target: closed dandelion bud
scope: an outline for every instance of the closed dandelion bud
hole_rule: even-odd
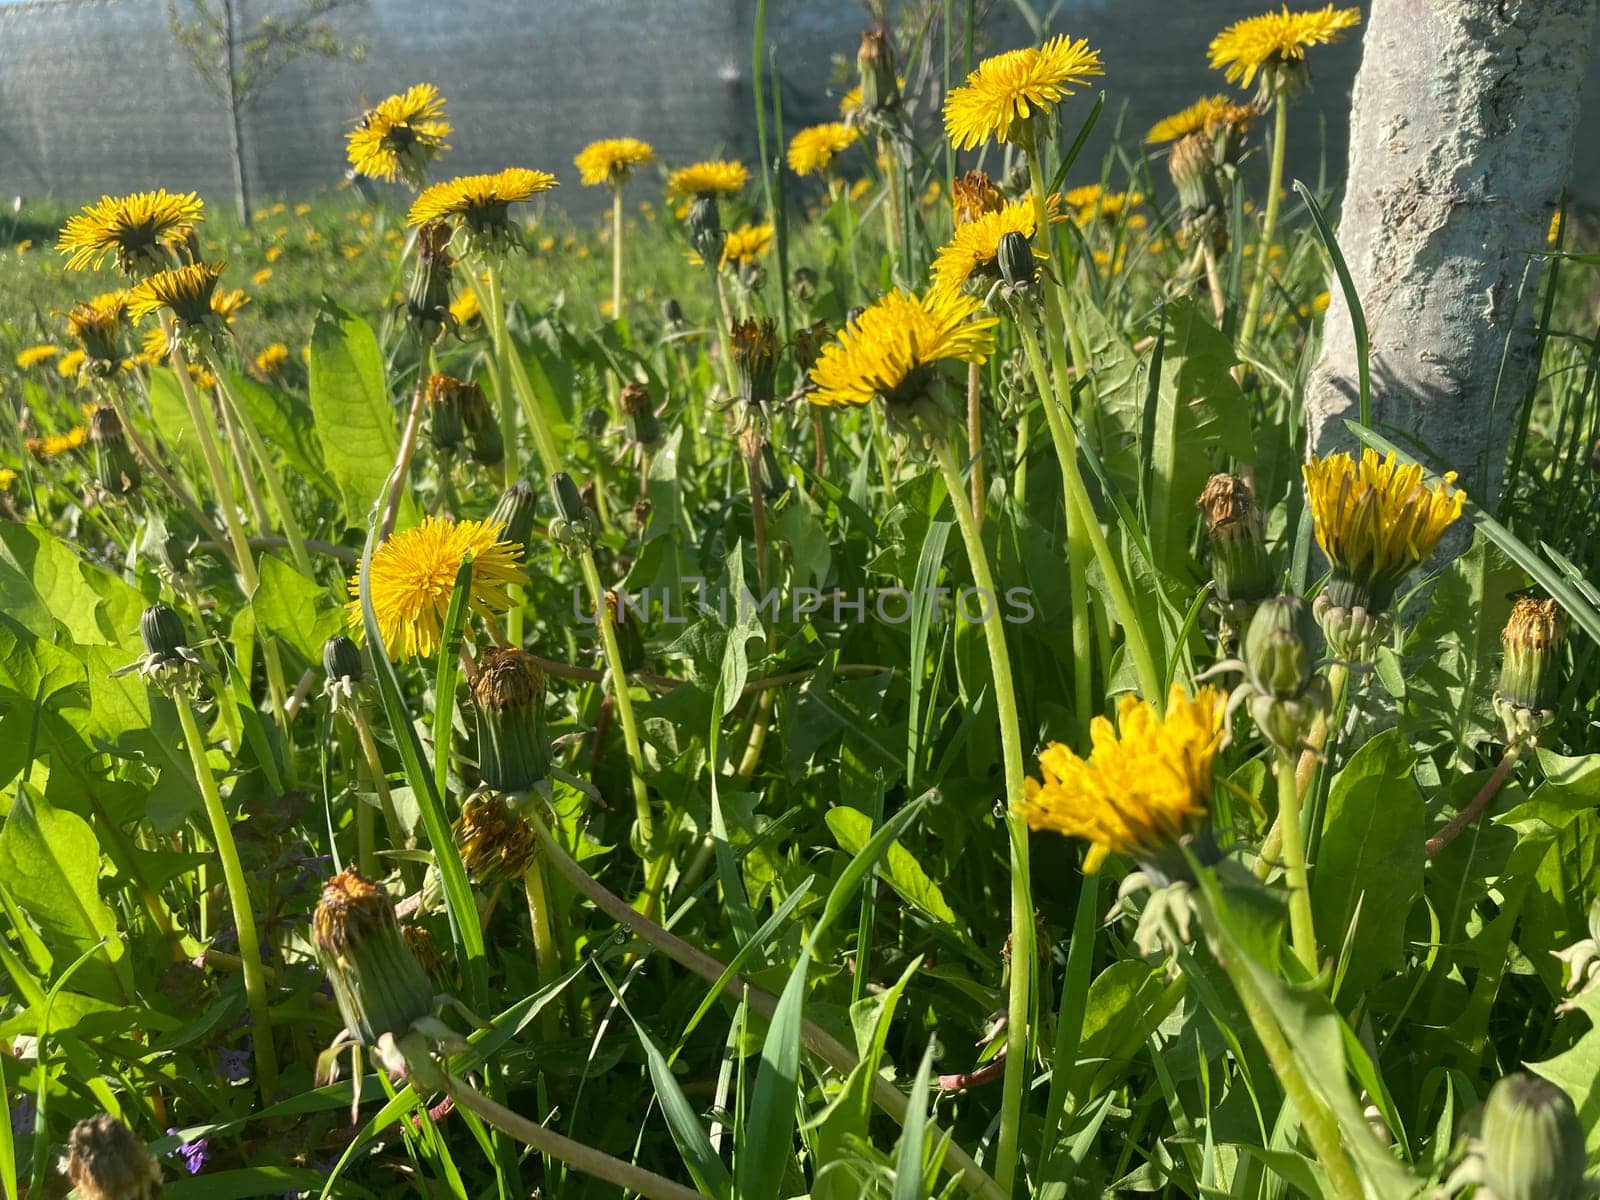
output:
[[[432,980],[439,978],[442,974],[444,965],[442,956],[431,932],[428,927],[414,921],[401,922],[400,928],[403,939],[407,947],[411,950],[425,974]]]
[[[898,108],[900,100],[894,53],[886,32],[881,27],[864,33],[857,56],[862,98],[860,112],[868,117],[886,114]]]
[[[660,429],[648,387],[640,382],[630,382],[622,388],[619,397],[619,404],[628,425],[630,441],[644,447],[653,447],[660,439]]]
[[[146,608],[141,616],[140,625],[141,640],[148,655],[168,658],[177,656],[188,647],[187,633],[181,617],[169,606],[159,603]]]
[[[740,393],[746,402],[753,405],[768,405],[775,399],[778,346],[775,322],[771,319],[747,318],[735,323],[731,332],[731,352]]]
[[[763,291],[767,278],[766,269],[758,262],[752,259],[743,261],[738,266],[738,276],[740,285],[745,291],[753,293]]]
[[[1292,595],[1281,595],[1266,600],[1259,605],[1245,635],[1244,652],[1251,680],[1258,691],[1277,699],[1293,698],[1302,694],[1313,678],[1314,654],[1312,648],[1316,635],[1315,623],[1303,599]]]
[[[1559,688],[1559,676],[1567,632],[1567,617],[1555,600],[1524,597],[1517,600],[1502,632],[1502,665],[1494,702],[1510,741],[1533,739],[1552,716]]]
[[[406,317],[409,328],[422,346],[431,347],[446,329],[453,327],[454,319],[451,314],[451,288],[454,260],[448,248],[452,233],[450,225],[443,221],[431,221],[419,228],[415,244],[417,260],[409,285],[406,304]]]
[[[89,301],[76,303],[67,315],[68,329],[83,349],[89,372],[94,375],[104,376],[112,374],[117,370],[123,357],[122,336],[125,327],[126,295],[121,292],[112,292]]]
[[[551,479],[550,488],[558,515],[561,519],[571,523],[578,524],[585,522],[591,515],[584,503],[576,484],[567,472],[557,472]]]
[[[673,297],[668,297],[663,303],[662,310],[664,323],[670,331],[677,332],[683,329],[687,324],[685,314],[679,301]]]
[[[544,714],[545,684],[543,672],[531,655],[517,648],[490,648],[481,656],[472,685],[478,735],[480,774],[484,785],[497,791],[518,792],[529,790],[548,779],[551,767],[551,750]]]
[[[589,439],[596,440],[603,436],[609,423],[609,415],[603,407],[597,406],[591,406],[584,411],[581,418],[581,429],[584,436]]]
[[[94,449],[96,475],[101,488],[108,493],[118,496],[128,496],[139,488],[141,481],[140,468],[128,445],[120,419],[114,408],[103,405],[94,408],[89,420],[89,436]]]
[[[997,258],[1001,276],[1010,288],[1021,290],[1031,289],[1037,281],[1037,265],[1028,238],[1018,231],[1009,231],[1002,236],[998,245]]]
[[[343,635],[335,635],[325,641],[322,660],[326,677],[331,682],[345,681],[358,685],[364,680],[364,665],[361,651],[353,640]]]
[[[1216,474],[1209,479],[1197,503],[1202,514],[1218,599],[1225,604],[1253,605],[1272,593],[1274,580],[1266,549],[1263,518],[1250,487],[1243,479],[1227,474]]]
[[[312,921],[312,942],[329,981],[349,1035],[363,1045],[372,1046],[386,1033],[400,1039],[417,1022],[431,1016],[435,997],[429,980],[402,936],[392,903],[387,893],[351,868],[333,877],[325,884]]]
[[[469,878],[477,887],[488,888],[523,877],[532,863],[537,847],[531,827],[515,810],[503,795],[490,791],[479,791],[465,801],[453,830],[453,838]]]
[[[720,267],[727,236],[721,224],[719,205],[712,195],[702,194],[697,196],[691,205],[688,218],[690,244],[705,264],[715,270]]]
[[[818,287],[818,277],[815,270],[807,266],[799,266],[793,271],[791,286],[792,292],[797,302],[804,306],[809,306],[816,298]]]
[[[425,390],[425,410],[426,426],[430,441],[437,450],[449,452],[460,446],[466,436],[462,410],[462,390],[469,385],[460,380],[441,374],[435,374],[429,378]]]
[[[105,1112],[77,1122],[70,1134],[63,1169],[80,1200],[154,1200],[162,1194],[161,1173],[158,1163],[145,1147],[120,1120]]]
[[[500,526],[498,540],[514,543],[525,548],[529,544],[533,529],[536,506],[536,498],[532,488],[525,482],[519,481],[503,491],[488,519],[491,525]]]
[[[1586,1155],[1583,1128],[1570,1097],[1554,1084],[1530,1074],[1519,1073],[1502,1078],[1491,1088],[1484,1111],[1480,1137],[1485,1188],[1498,1200],[1575,1200],[1586,1194],[1584,1175]]]
[[[470,382],[461,397],[461,412],[470,445],[471,458],[479,464],[488,467],[499,465],[504,460],[504,440],[498,420],[480,386],[475,382]]]

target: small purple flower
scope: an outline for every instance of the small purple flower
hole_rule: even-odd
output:
[[[37,1106],[34,1098],[31,1094],[21,1093],[10,1107],[10,1118],[13,1142],[32,1138],[37,1122]]]
[[[203,1136],[194,1141],[181,1143],[174,1152],[182,1161],[183,1169],[191,1176],[199,1174],[205,1167],[209,1154],[209,1137]],[[180,1132],[175,1128],[168,1128],[166,1132],[170,1135]]]
[[[222,1049],[219,1053],[219,1072],[228,1080],[235,1083],[243,1081],[248,1076],[251,1056],[249,1051],[244,1049]]]

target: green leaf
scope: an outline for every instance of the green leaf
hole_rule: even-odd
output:
[[[1391,729],[1376,735],[1358,750],[1332,783],[1312,891],[1313,907],[1322,944],[1335,950],[1349,940],[1350,954],[1338,991],[1348,1004],[1359,998],[1387,971],[1402,968],[1405,958],[1405,919],[1423,888],[1425,814],[1422,796],[1411,776],[1416,757],[1399,732]]]
[[[309,664],[320,664],[324,642],[345,628],[344,609],[331,600],[327,589],[273,554],[263,554],[258,561],[260,580],[252,601],[258,628],[292,647]]]
[[[1112,963],[1094,979],[1087,993],[1070,1094],[1079,1107],[1128,1075],[1129,1060],[1140,1052],[1148,1039],[1182,999],[1182,989],[1168,984],[1161,969],[1133,959]]]
[[[54,808],[24,783],[0,832],[0,872],[13,899],[36,923],[46,944],[61,957],[75,957],[90,951],[104,938],[104,960],[115,964],[123,958],[124,947],[115,918],[98,893],[100,847],[89,824],[75,814]],[[84,979],[94,981],[97,972],[87,970]]]
[[[930,1039],[913,1082],[896,1157],[893,1200],[920,1200],[927,1194],[923,1171],[923,1158],[928,1099],[930,1089],[932,1060],[936,1039]]]
[[[727,593],[729,612],[732,623],[728,628],[721,666],[721,689],[722,715],[726,716],[740,703],[749,670],[746,648],[747,641],[764,639],[764,632],[756,611],[761,598],[748,596],[744,575],[742,539],[736,541],[727,558]]]
[[[73,642],[82,645],[108,644],[128,649],[130,658],[139,651],[138,622],[145,603],[137,591],[114,575],[84,562],[65,542],[41,527],[13,522],[0,522],[0,612],[46,641],[55,641],[57,622],[64,626]]]
[[[1600,988],[1592,988],[1573,1001],[1573,1007],[1589,1021],[1589,1028],[1565,1051],[1543,1061],[1527,1063],[1529,1069],[1560,1087],[1570,1096],[1585,1125],[1586,1145],[1591,1162],[1600,1152]]]
[[[248,375],[230,374],[229,383],[234,395],[250,417],[266,442],[278,455],[285,466],[308,484],[329,495],[336,495],[337,491],[325,468],[320,448],[314,436],[314,415],[308,404],[297,396],[259,383]]]
[[[777,1200],[788,1168],[794,1160],[793,1146],[799,1078],[800,1037],[810,950],[803,950],[780,996],[764,1040],[754,1090],[737,1151],[737,1194],[740,1200]]]
[[[957,924],[956,916],[936,883],[929,877],[915,857],[898,842],[890,842],[879,875],[903,899],[933,919],[953,927]],[[870,817],[856,809],[838,805],[826,812],[825,821],[844,851],[856,855],[868,844],[874,833]]]
[[[381,349],[369,324],[327,299],[312,325],[309,395],[323,457],[342,498],[347,523],[359,527],[382,492],[396,458],[398,443],[396,412],[388,394]],[[409,523],[415,514],[407,489],[402,488],[402,524]]]

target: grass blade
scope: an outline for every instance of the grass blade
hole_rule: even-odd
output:
[[[896,1157],[893,1200],[921,1200],[927,1193],[923,1170],[923,1149],[934,1042],[931,1038],[923,1056],[910,1093],[909,1104]]]
[[[1368,330],[1358,295],[1333,231],[1315,198],[1302,181],[1294,180],[1293,187],[1306,205],[1318,237],[1329,257],[1339,281],[1351,321],[1357,361],[1360,426],[1371,427],[1369,347]]]

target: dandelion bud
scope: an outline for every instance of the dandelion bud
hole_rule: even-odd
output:
[[[1501,635],[1503,660],[1494,703],[1510,741],[1532,740],[1553,716],[1568,625],[1566,616],[1554,599],[1538,600],[1525,596],[1516,601]]]
[[[504,460],[504,442],[500,425],[480,386],[473,381],[462,397],[461,408],[473,460],[486,468],[498,465]]]
[[[141,616],[140,635],[147,655],[163,657],[175,657],[188,646],[187,634],[181,617],[169,606],[159,603],[146,608]]]
[[[715,198],[708,194],[700,194],[692,202],[688,218],[690,244],[705,264],[715,270],[721,266],[727,235],[721,224],[719,207]]]
[[[102,405],[92,411],[89,421],[89,436],[94,449],[96,477],[102,489],[111,495],[126,496],[136,491],[141,484],[141,470],[127,443],[122,424],[115,409]]]
[[[609,423],[609,416],[604,408],[597,405],[586,409],[580,418],[580,425],[583,435],[590,440],[596,440],[603,436]]]
[[[576,485],[569,474],[565,472],[557,472],[551,479],[550,487],[559,518],[572,523],[582,523],[590,516]]]
[[[803,306],[809,306],[816,298],[818,287],[818,277],[815,270],[807,266],[798,266],[792,273],[791,286],[792,292],[797,302]]]
[[[807,376],[820,355],[822,349],[831,336],[828,324],[825,320],[820,320],[810,325],[797,328],[793,336],[792,350],[795,364],[802,377]]]
[[[1582,1126],[1569,1095],[1552,1083],[1524,1072],[1502,1077],[1490,1090],[1482,1120],[1481,1141],[1485,1188],[1498,1200],[1576,1200],[1585,1193],[1585,1140]]]
[[[1315,624],[1304,601],[1299,596],[1281,595],[1266,600],[1259,605],[1245,635],[1244,652],[1252,684],[1260,692],[1279,700],[1300,696],[1312,680],[1314,659],[1312,648],[1316,634]]]
[[[877,28],[865,31],[857,56],[862,98],[860,112],[867,117],[885,114],[899,108],[900,98],[894,53],[885,30]]]
[[[1002,236],[998,245],[997,258],[1001,275],[1005,282],[1010,288],[1025,291],[1033,287],[1037,279],[1037,266],[1032,249],[1026,236],[1017,231],[1009,231]]]
[[[687,324],[685,314],[679,301],[673,297],[668,297],[663,304],[663,322],[672,332],[677,332],[683,329]]]
[[[480,790],[465,801],[453,830],[453,837],[468,876],[475,885],[486,889],[519,878],[525,874],[532,863],[537,847],[531,827],[515,810],[502,794]]]
[[[767,278],[766,269],[757,261],[753,259],[740,261],[738,268],[738,275],[740,286],[747,292],[753,293],[763,291]]]
[[[432,1015],[434,989],[403,937],[389,895],[352,868],[333,877],[325,884],[312,921],[312,942],[332,989],[349,1034],[363,1045],[372,1046],[386,1033],[401,1037],[417,1022]]]
[[[653,447],[660,439],[660,428],[648,388],[644,383],[630,382],[621,389],[619,403],[629,428],[629,440],[643,447]]]
[[[1005,192],[1014,197],[1022,198],[1029,195],[1031,190],[1031,181],[1027,164],[1025,160],[1019,159],[1013,166],[1007,175],[1004,187]]]
[[[325,674],[329,680],[350,680],[358,684],[364,679],[364,666],[360,650],[354,641],[343,635],[336,635],[326,640],[323,651],[323,663]]]
[[[731,335],[731,351],[740,392],[747,403],[754,405],[770,404],[775,398],[778,347],[775,322],[770,319],[748,318],[734,323]]]
[[[536,497],[531,487],[525,482],[519,481],[503,491],[488,519],[490,524],[500,526],[498,540],[513,543],[526,548],[531,538],[536,508]]]
[[[461,405],[462,389],[472,385],[442,374],[434,374],[427,382],[425,389],[425,420],[430,441],[436,449],[446,452],[454,451],[463,442],[465,431]]]
[[[454,260],[448,248],[453,231],[445,221],[430,221],[419,229],[416,238],[417,263],[409,284],[406,305],[407,324],[422,347],[431,347],[445,330],[455,325],[451,309],[451,285]]]
[[[1273,587],[1273,576],[1266,549],[1263,520],[1250,486],[1239,477],[1219,473],[1210,478],[1197,502],[1211,549],[1211,561],[1217,596],[1224,604],[1250,606],[1269,595]]]
[[[71,1130],[63,1169],[80,1200],[154,1200],[162,1194],[161,1173],[156,1160],[123,1122],[105,1112],[80,1121]]]
[[[114,373],[123,358],[122,335],[125,325],[126,298],[124,293],[112,292],[89,301],[76,303],[67,315],[68,330],[83,348],[89,372],[94,375],[104,376]]]
[[[490,648],[480,658],[472,687],[478,730],[480,772],[484,785],[497,791],[517,792],[529,790],[547,779],[551,768],[551,748],[544,715],[545,685],[544,674],[532,656],[517,648]]]

